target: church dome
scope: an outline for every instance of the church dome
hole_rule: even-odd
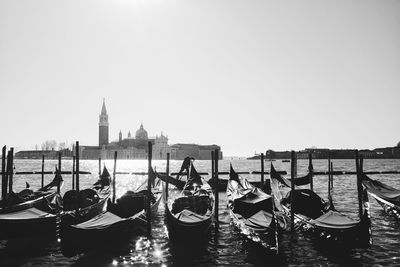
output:
[[[148,134],[146,130],[144,129],[142,123],[140,127],[138,130],[137,130],[135,135],[136,139],[148,139]]]
[[[163,143],[167,144],[168,142],[168,137],[164,136],[162,132],[161,131],[161,136],[158,137],[157,135],[155,142],[158,143]]]

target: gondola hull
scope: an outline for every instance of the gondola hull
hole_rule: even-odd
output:
[[[246,179],[238,175],[231,166],[230,169],[230,178],[228,182],[226,191],[228,203],[228,208],[232,222],[237,231],[247,240],[253,243],[267,252],[275,255],[279,253],[278,230],[279,224],[275,212],[272,195],[271,196],[252,184]]]
[[[99,202],[78,210],[73,211],[63,212],[61,218],[61,225],[62,229],[69,226],[69,225],[76,224],[86,221],[100,214],[106,210],[107,201],[108,201],[110,195],[109,194],[101,198]]]
[[[374,198],[383,208],[385,212],[393,216],[398,219],[400,219],[400,190],[399,190],[381,182],[377,180],[373,180],[363,173],[361,173],[362,183],[367,188],[368,194]]]
[[[15,205],[11,207],[11,211],[7,210],[9,212],[0,214],[0,239],[6,239],[26,237],[41,237],[56,236],[56,209],[52,208],[49,204],[56,202],[57,194],[53,192],[42,197],[31,201],[25,202],[20,205]]]
[[[169,238],[174,240],[197,239],[202,237],[206,237],[212,224],[212,216],[209,216],[208,218],[201,221],[189,223],[178,219],[172,214],[168,208],[166,210],[167,219],[167,223]]]
[[[279,250],[277,244],[278,244],[277,239],[277,233],[273,224],[273,223],[262,226],[264,227],[254,228],[250,227],[241,219],[230,209],[229,210],[230,215],[233,224],[236,229],[244,238],[265,250],[266,251],[273,254],[278,254]]]
[[[297,178],[292,181],[292,189],[288,191],[286,197],[283,197],[281,188],[288,188],[287,180],[278,175],[271,164],[271,187],[279,209],[290,224],[292,229],[314,236],[316,241],[335,247],[366,247],[372,244],[372,237],[368,198],[366,190],[359,189],[360,219],[355,220],[337,211],[334,206],[330,192],[329,193],[328,201],[324,200],[312,190],[308,189],[294,189],[294,181],[298,180],[302,184],[306,181],[308,175],[301,179]]]
[[[374,198],[382,207],[386,213],[400,220],[400,206],[394,204],[370,192],[367,193]]]
[[[17,204],[0,208],[0,214],[5,214],[7,213],[19,211],[31,208],[36,208],[42,210],[51,210],[50,205],[53,201],[57,195],[57,191],[48,191],[50,192],[45,192],[43,195],[32,200],[27,201]]]
[[[364,214],[363,218],[353,225],[340,227],[336,226],[323,225],[316,223],[311,219],[295,213],[294,228],[297,230],[309,235],[326,244],[338,246],[338,245],[346,247],[365,247],[369,246],[372,242],[371,222],[368,214]],[[285,220],[290,221],[290,213],[289,209]]]
[[[92,229],[90,230],[77,228],[69,226],[62,229],[61,242],[61,247],[63,255],[68,256],[72,256],[82,252],[88,251],[94,249],[105,246],[112,246],[117,244],[126,242],[130,237],[129,233],[138,225],[137,222],[141,223],[140,220],[124,220],[113,224],[103,229]]]
[[[46,215],[39,216],[35,214],[30,218],[26,218],[26,216],[20,216],[23,212],[16,212],[7,214],[7,217],[0,215],[0,239],[20,238],[33,237],[41,237],[56,236],[56,215],[51,214],[47,213]],[[37,211],[37,209],[31,208],[23,211],[25,214],[31,211]]]
[[[110,212],[104,212],[89,220],[93,222],[92,227],[81,227],[69,224],[67,225],[63,225],[61,235],[61,245],[62,251],[65,256],[71,256],[83,252],[106,246],[110,246],[114,245],[123,244],[129,241],[134,234],[145,233],[146,227],[146,212],[143,210],[138,213],[128,218],[120,218]],[[152,211],[156,212],[161,199],[161,195],[160,193],[151,207]],[[114,220],[107,220],[106,217],[114,218]]]

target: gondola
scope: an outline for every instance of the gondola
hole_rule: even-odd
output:
[[[101,213],[105,208],[108,199],[110,195],[110,175],[105,168],[98,181],[90,188],[78,192],[74,190],[70,190],[64,194],[63,198],[56,192],[51,200],[46,197],[42,197],[42,202],[36,201],[36,205],[30,205],[24,204],[27,208],[0,214],[0,239],[6,239],[24,237],[55,237],[59,238],[59,230],[62,224],[66,225],[85,221]],[[44,187],[46,191],[51,189],[58,182],[62,183],[62,178],[60,173],[57,169],[56,175],[52,182],[48,186]]]
[[[106,205],[111,193],[110,187],[111,181],[111,176],[108,171],[104,165],[102,173],[97,181],[89,188],[82,190],[78,191],[73,189],[66,192],[63,197],[62,202],[62,207],[61,220],[62,225],[68,225],[80,223],[88,220],[101,213],[106,209]]]
[[[81,252],[104,246],[126,241],[132,233],[143,233],[147,222],[145,206],[147,194],[147,189],[144,188],[147,183],[147,179],[136,191],[128,191],[114,202],[113,204],[109,198],[106,211],[88,220],[78,224],[66,225],[62,228],[61,237],[61,246],[64,255],[71,256]],[[161,200],[162,196],[162,183],[158,183],[152,190],[151,200],[151,210],[156,211]]]
[[[261,246],[274,254],[277,254],[279,250],[278,235],[278,226],[279,224],[275,215],[274,206],[272,197],[248,182],[247,179],[240,177],[233,169],[230,165],[230,178],[228,182],[226,191],[228,203],[228,209],[233,222],[236,229],[252,242]]]
[[[12,192],[7,195],[6,199],[0,201],[0,214],[3,214],[25,210],[30,208],[34,208],[42,210],[48,210],[50,203],[53,203],[57,195],[57,190],[58,186],[62,189],[64,182],[59,174],[58,176],[56,169],[56,174],[53,180],[48,184],[42,188],[35,191],[30,190],[28,183],[26,188],[17,193]]]
[[[310,189],[298,189],[290,190],[288,184],[290,181],[280,176],[275,170],[271,163],[271,188],[276,200],[275,202],[278,209],[282,211],[288,221],[291,221],[291,209],[293,209],[294,221],[294,228],[301,231],[311,234],[320,241],[339,244],[346,246],[367,246],[372,242],[371,235],[368,198],[365,189],[359,192],[359,199],[363,208],[359,215],[359,219],[355,220],[337,211],[333,204],[332,197],[329,189],[328,201],[324,200]],[[286,188],[288,192],[285,197],[282,195]],[[329,180],[329,187],[332,185]]]
[[[63,185],[63,181],[61,176],[57,170],[56,174],[52,182],[40,189],[34,192],[30,190],[25,189],[13,196],[13,205],[3,207],[0,212],[0,239],[5,239],[18,237],[37,236],[45,235],[50,229],[54,235],[56,217],[55,213],[58,205],[61,201],[61,198],[57,192],[57,187]],[[25,201],[21,201],[21,195],[25,196]]]
[[[181,169],[186,169],[188,174],[188,179],[182,191],[174,195],[169,193],[168,200],[164,191],[165,210],[167,219],[167,224],[170,240],[201,238],[206,237],[212,223],[214,210],[214,197],[213,192],[209,184],[197,172],[192,163],[191,159],[186,158]]]
[[[385,212],[396,217],[398,219],[400,219],[400,190],[394,188],[377,180],[372,179],[362,172],[361,171],[361,176],[362,184],[367,188],[368,194],[374,198],[383,208]]]

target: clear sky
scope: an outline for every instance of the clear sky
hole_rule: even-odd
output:
[[[120,129],[125,137],[129,129],[134,134],[142,122],[151,137],[162,132],[168,135],[170,144],[179,143],[220,144],[225,155],[251,155],[256,151],[301,149],[313,146],[324,148],[372,148],[396,145],[400,137],[400,1],[341,0],[337,1],[265,1],[208,0],[194,1],[153,0],[67,1],[41,0],[29,1],[1,0],[0,5],[0,85],[1,143],[21,149],[33,148],[48,139],[94,145],[98,144],[98,122],[103,98],[105,98],[110,122],[110,140],[117,139]]]

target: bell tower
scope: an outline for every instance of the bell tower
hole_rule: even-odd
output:
[[[105,104],[105,99],[103,99],[103,103],[100,116],[99,117],[99,146],[108,145],[109,141],[109,129],[108,116]]]

